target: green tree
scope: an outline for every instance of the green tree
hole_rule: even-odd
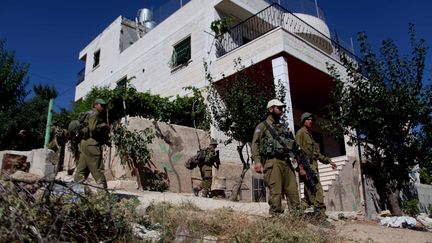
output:
[[[67,129],[69,124],[72,119],[73,121],[73,113],[65,108],[59,108],[61,109],[57,112],[54,112],[53,117],[53,121],[55,121],[59,127],[64,128],[62,129]]]
[[[27,140],[30,140],[31,146],[25,149],[43,148],[46,126],[46,122],[49,104],[49,100],[57,95],[56,89],[51,86],[38,84],[34,85],[33,89],[35,96],[30,99],[23,102],[16,110],[14,117],[18,130],[24,129],[27,133]]]
[[[33,86],[33,90],[36,95],[37,96],[41,98],[46,100],[55,99],[58,95],[58,93],[54,86],[45,85],[41,84],[38,84]]]
[[[4,40],[0,39],[0,103],[0,112],[2,112],[22,103],[27,95],[26,87],[28,83],[27,72],[28,72],[29,64],[22,63],[16,60],[14,52],[11,52],[6,49]]]
[[[16,109],[19,105],[21,105],[28,93],[26,89],[28,82],[27,74],[29,66],[28,64],[22,63],[16,60],[14,52],[8,51],[6,48],[6,44],[5,40],[0,39],[0,118],[0,150],[9,149],[16,147],[15,141],[18,133],[17,120],[15,119]]]
[[[254,65],[250,68],[245,68],[241,63],[241,58],[234,59],[234,66],[235,74],[229,77],[223,76],[223,81],[215,82],[210,72],[208,64],[204,63],[206,78],[210,82],[208,97],[207,97],[212,114],[212,120],[215,127],[221,131],[230,139],[228,142],[234,140],[238,142],[237,150],[243,166],[237,185],[233,190],[232,201],[237,199],[243,179],[250,166],[250,157],[244,158],[243,153],[244,148],[249,144],[249,148],[246,147],[249,155],[250,145],[252,139],[254,130],[258,123],[266,119],[267,116],[266,107],[267,102],[275,97],[279,94],[285,94],[280,87],[276,87],[277,93],[276,95],[275,90],[273,76],[267,76],[263,70],[259,65]],[[283,100],[283,96],[278,98]]]
[[[363,165],[363,171],[373,178],[376,187],[381,198],[381,209],[385,208],[384,202],[388,202],[393,215],[401,215],[399,191],[410,182],[409,173],[413,166],[424,160],[431,149],[431,142],[424,139],[430,138],[430,134],[425,134],[430,129],[432,106],[432,87],[424,87],[422,82],[427,48],[423,39],[417,39],[413,25],[409,25],[409,31],[410,41],[412,49],[411,55],[400,55],[397,47],[391,39],[383,42],[378,54],[373,51],[365,34],[360,33],[358,38],[361,49],[361,62],[354,62],[342,55],[342,62],[347,72],[346,78],[342,78],[338,70],[333,66],[329,66],[329,70],[337,84],[332,92],[334,103],[329,106],[328,121],[326,128],[333,127],[332,132],[340,132],[349,137],[351,143],[362,147],[367,160]]]

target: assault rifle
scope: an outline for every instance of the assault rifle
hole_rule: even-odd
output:
[[[305,183],[309,183],[310,187],[314,188],[318,180],[317,176],[311,168],[310,164],[303,151],[295,141],[294,137],[291,131],[288,132],[288,139],[293,141],[292,145],[290,146],[283,141],[276,133],[272,126],[271,126],[265,121],[264,123],[269,131],[273,138],[283,146],[286,150],[287,158],[291,155],[296,159],[299,166],[299,174],[305,179]]]
[[[310,164],[304,153],[296,142],[294,142],[293,147],[293,153],[297,161],[299,168],[299,174],[304,178],[306,183],[309,183],[310,187],[314,188],[318,180],[316,173],[311,169]],[[294,139],[292,133],[290,133],[292,138]]]
[[[214,151],[216,152],[216,154],[214,164],[215,167],[218,171],[220,164],[220,159],[219,150]]]

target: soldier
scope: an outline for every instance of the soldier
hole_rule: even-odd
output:
[[[297,143],[301,148],[304,152],[311,166],[312,171],[317,175],[318,179],[314,188],[311,188],[308,183],[305,183],[304,188],[305,201],[309,206],[314,206],[314,214],[320,218],[325,218],[325,213],[326,207],[324,203],[323,191],[321,183],[319,182],[318,165],[317,160],[324,164],[330,164],[334,170],[338,166],[329,158],[320,153],[319,146],[314,140],[312,134],[312,128],[315,121],[314,115],[308,112],[302,113],[301,119],[302,127],[297,131],[295,139]]]
[[[80,151],[80,155],[74,178],[74,182],[82,182],[87,179],[90,172],[97,183],[107,189],[107,184],[104,172],[104,165],[102,159],[102,145],[109,144],[108,137],[109,126],[106,119],[106,102],[102,99],[96,99],[94,103],[94,109],[90,111],[86,119],[85,126],[82,130],[83,136],[79,147]]]
[[[290,155],[286,151],[292,151],[292,145],[295,143],[294,138],[290,130],[279,122],[286,106],[286,105],[276,99],[268,101],[267,107],[268,113],[268,118],[264,121],[258,124],[254,132],[252,143],[252,157],[255,163],[254,169],[258,173],[264,172],[264,181],[270,192],[269,198],[268,202],[270,206],[270,214],[274,215],[283,213],[282,202],[282,198],[286,196],[289,209],[294,209],[299,206],[299,197],[295,172],[290,160]],[[287,145],[283,146],[279,141]]]
[[[53,162],[57,165],[57,169],[58,171],[62,171],[63,170],[64,160],[65,146],[68,140],[68,135],[66,130],[58,126],[56,121],[53,121],[50,133],[50,141],[47,148],[53,150],[55,154],[54,156],[54,160]]]
[[[200,191],[201,191],[201,196],[206,197],[210,196],[212,181],[212,166],[214,166],[218,168],[219,159],[216,150],[218,143],[215,139],[211,139],[209,147],[204,150],[203,153],[202,159],[199,160],[198,166],[200,170],[202,180],[200,185],[197,187],[193,188],[193,191],[196,196],[198,196]]]

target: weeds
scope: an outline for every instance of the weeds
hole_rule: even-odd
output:
[[[280,216],[271,218],[267,218],[255,216],[250,216],[234,212],[232,209],[226,208],[210,211],[203,211],[188,203],[178,206],[166,203],[152,204],[148,209],[148,213],[149,219],[155,224],[161,225],[162,237],[161,241],[166,242],[172,242],[175,238],[180,236],[189,240],[184,242],[196,240],[199,241],[208,236],[216,237],[220,242],[331,242],[335,241],[336,237],[327,232],[319,230],[314,230],[313,227],[309,227],[308,222],[294,214],[284,214]]]
[[[60,241],[77,242],[87,242],[114,241],[120,242],[131,241],[132,237],[131,230],[128,223],[134,219],[134,213],[135,205],[133,201],[122,200],[119,204],[116,202],[111,194],[103,192],[86,195],[82,195],[66,193],[54,193],[54,190],[47,193],[43,193],[45,197],[37,199],[19,183],[0,181],[0,242],[56,242]],[[40,187],[45,191],[49,189],[45,186]],[[72,190],[72,188],[61,187],[67,190]]]

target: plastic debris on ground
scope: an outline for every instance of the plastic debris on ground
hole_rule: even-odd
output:
[[[379,217],[380,221],[380,225],[396,228],[412,228],[416,227],[417,222],[415,218],[407,216],[396,216],[392,217]]]

